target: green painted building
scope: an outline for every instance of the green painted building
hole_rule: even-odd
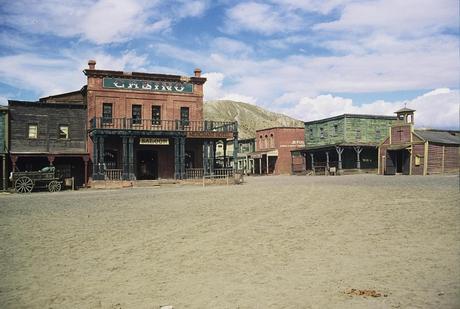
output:
[[[389,129],[396,120],[395,116],[362,115],[352,114],[345,114],[339,116],[307,122],[305,122],[305,148],[299,151],[293,151],[293,156],[303,156],[304,158],[302,165],[293,166],[293,172],[298,172],[307,170],[318,171],[327,173],[332,167],[339,171],[359,169],[367,171],[376,170],[378,165],[377,147],[388,135]]]
[[[8,170],[7,166],[8,144],[8,108],[0,105],[0,164],[0,190],[6,191],[7,189]]]

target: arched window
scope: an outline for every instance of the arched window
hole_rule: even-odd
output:
[[[264,144],[264,148],[266,148],[264,149],[269,148],[269,146],[268,135],[265,135]]]
[[[273,134],[270,134],[270,148],[274,148],[275,147],[274,142],[274,138]]]

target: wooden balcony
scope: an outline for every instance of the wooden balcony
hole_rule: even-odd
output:
[[[124,130],[157,131],[168,131],[191,132],[197,132],[236,133],[237,131],[237,122],[205,121],[192,121],[170,120],[133,119],[131,118],[109,118],[95,117],[90,120],[89,126],[89,130],[103,129],[112,130]]]

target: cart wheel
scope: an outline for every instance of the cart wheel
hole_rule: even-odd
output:
[[[57,192],[61,190],[61,183],[58,181],[52,181],[48,184],[48,188],[49,192]]]
[[[15,182],[15,189],[17,193],[30,193],[32,190],[34,186],[32,179],[26,176],[20,176]]]

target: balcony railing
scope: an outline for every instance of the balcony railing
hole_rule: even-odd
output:
[[[122,118],[109,118],[95,117],[90,120],[90,129],[123,129],[136,130],[159,131],[177,131],[200,132],[210,131],[221,132],[233,132],[237,130],[237,122],[205,121],[162,120]]]

